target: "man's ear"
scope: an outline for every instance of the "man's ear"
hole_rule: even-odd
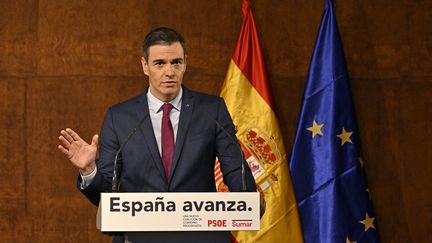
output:
[[[148,76],[149,76],[149,67],[147,62],[144,57],[141,57],[141,61],[144,74]]]

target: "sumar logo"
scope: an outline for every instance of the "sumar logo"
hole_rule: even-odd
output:
[[[252,220],[232,220],[232,227],[240,227],[244,228],[247,227],[251,227],[252,225]]]

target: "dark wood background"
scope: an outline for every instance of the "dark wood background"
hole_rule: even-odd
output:
[[[141,44],[146,33],[157,26],[171,26],[184,34],[189,46],[188,70],[184,82],[189,88],[214,94],[219,93],[241,24],[241,0],[226,0],[152,1],[148,0],[110,1],[64,0],[0,0],[0,237],[0,242],[109,242],[109,238],[100,234],[95,228],[95,209],[75,188],[76,171],[57,149],[59,131],[66,127],[75,128],[87,141],[99,130],[106,108],[110,105],[140,93],[147,83],[140,66]],[[386,0],[365,1],[353,0],[336,0],[335,5],[352,87],[370,190],[378,217],[379,231],[383,242],[431,242],[432,208],[432,151],[431,147],[432,127],[432,1]],[[256,23],[260,36],[287,151],[291,150],[309,63],[325,1],[307,0],[298,1],[258,0],[252,2]]]

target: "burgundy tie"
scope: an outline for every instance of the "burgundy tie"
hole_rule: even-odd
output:
[[[162,134],[161,138],[162,148],[162,158],[165,169],[167,181],[168,180],[169,182],[170,178],[170,173],[174,151],[174,134],[172,124],[170,120],[170,112],[173,107],[173,105],[169,103],[165,103],[162,107],[163,111],[162,124]]]

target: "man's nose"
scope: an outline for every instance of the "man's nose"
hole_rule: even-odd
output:
[[[174,69],[174,65],[170,64],[168,64],[166,65],[165,74],[168,76],[173,76],[175,74]]]

